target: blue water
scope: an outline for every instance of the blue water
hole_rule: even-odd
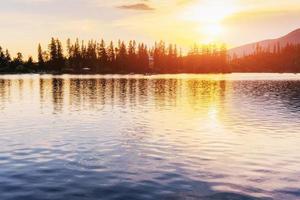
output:
[[[115,199],[136,200],[211,199],[247,200],[252,199],[300,199],[300,75],[276,74],[234,74],[232,75],[164,75],[150,76],[132,75],[124,76],[118,75],[90,76],[12,75],[0,76],[0,200],[82,200]]]

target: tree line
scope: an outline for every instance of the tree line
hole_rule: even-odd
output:
[[[18,52],[16,56],[17,57],[12,58],[8,50],[6,48],[5,52],[0,45],[0,73],[12,73],[16,72],[21,73],[26,73],[35,71],[36,65],[33,60],[31,56],[25,61],[24,61],[22,53]]]
[[[243,56],[239,58],[235,55],[230,61],[230,65],[232,66],[233,72],[261,72],[294,73],[300,73],[300,44],[292,44],[288,43],[287,45],[282,46],[278,43],[273,46],[269,46],[266,48],[264,48],[258,44],[256,45],[255,50],[252,54]]]
[[[133,40],[126,43],[120,40],[115,45],[112,41],[107,43],[103,40],[99,41],[91,40],[87,42],[81,41],[77,38],[75,41],[67,40],[66,45],[62,45],[62,42],[57,38],[52,38],[47,48],[44,49],[39,43],[37,50],[37,62],[33,61],[32,56],[25,60],[22,54],[18,53],[16,57],[12,58],[8,50],[3,50],[0,46],[0,73],[79,73],[103,74],[112,73],[195,73],[223,73],[230,72],[227,61],[227,50],[225,45],[219,46],[211,44],[207,45],[194,45],[187,55],[183,55],[182,50],[178,48],[176,44],[167,44],[163,41],[157,42],[150,48],[144,43],[138,43]]]
[[[163,41],[157,42],[150,48],[144,43],[138,43],[133,40],[126,43],[120,40],[115,45],[112,41],[107,43],[103,40],[99,41],[91,40],[87,42],[81,41],[77,38],[75,41],[67,40],[64,46],[58,38],[52,38],[47,48],[43,49],[39,43],[37,50],[37,62],[31,57],[25,60],[21,52],[14,57],[11,56],[8,50],[4,50],[0,45],[0,73],[70,73],[79,74],[83,73],[96,74],[101,74],[158,73],[219,73],[242,72],[300,72],[300,44],[289,44],[282,46],[278,43],[272,47],[264,48],[257,44],[254,53],[240,57],[235,56],[229,57],[226,46],[213,44],[203,45],[194,45],[187,54],[183,55],[182,50],[174,44],[167,44]]]

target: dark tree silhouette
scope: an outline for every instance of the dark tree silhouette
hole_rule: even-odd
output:
[[[149,49],[144,43],[138,43],[133,39],[127,44],[123,41],[119,40],[116,48],[112,41],[106,46],[104,39],[99,42],[92,40],[88,41],[87,45],[78,39],[73,43],[69,38],[66,43],[66,56],[63,52],[63,46],[59,39],[52,38],[48,47],[48,51],[43,51],[40,43],[38,46],[37,65],[30,59],[24,63],[21,53],[11,62],[9,54],[5,55],[1,47],[0,56],[0,60],[1,72],[21,72],[16,68],[21,69],[25,67],[28,71],[33,72],[60,73],[145,73],[180,73],[227,72],[226,67],[227,55],[226,48],[220,49],[215,48],[212,50],[210,46],[203,46],[202,52],[198,46],[193,48],[187,56],[182,56],[181,50],[179,54],[176,44],[171,44],[167,45],[162,41],[155,43],[154,47]]]
[[[43,53],[41,45],[39,43],[38,48],[38,66],[40,70],[44,71],[45,69],[45,62]]]

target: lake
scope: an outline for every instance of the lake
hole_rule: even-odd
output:
[[[109,200],[122,199],[128,200],[219,199],[247,200],[252,199],[300,199],[300,75],[294,74],[229,74],[225,75],[155,75],[151,76],[135,75],[64,75],[60,76],[44,75],[0,75],[0,200],[88,200],[105,199]]]

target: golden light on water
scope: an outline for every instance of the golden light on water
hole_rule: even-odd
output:
[[[297,178],[294,182],[286,181],[285,177],[293,177],[299,168],[299,125],[298,96],[293,95],[294,87],[289,86],[293,84],[298,85],[299,75],[295,74],[239,74],[211,75],[155,75],[151,76],[109,75],[82,76],[74,75],[55,76],[7,75],[0,80],[0,111],[5,138],[10,138],[11,145],[6,145],[7,151],[16,152],[15,142],[22,143],[24,149],[46,149],[52,159],[69,159],[78,148],[91,150],[87,153],[82,153],[73,165],[63,165],[69,167],[94,167],[101,172],[103,166],[119,166],[133,173],[142,169],[143,165],[148,170],[155,171],[154,175],[146,172],[147,178],[155,180],[157,169],[171,169],[173,173],[188,173],[183,179],[192,178],[206,182],[221,182],[222,184],[213,185],[212,189],[217,192],[235,192],[260,197],[269,196],[270,191],[276,191],[287,186],[296,188],[300,185]],[[266,188],[267,192],[258,193],[245,191],[244,188],[255,188],[257,187]],[[34,162],[44,162],[49,157],[39,153]],[[133,175],[132,181],[144,180],[145,173]],[[258,186],[256,180],[266,177]],[[31,158],[38,153],[29,153],[37,151],[28,151]],[[273,168],[284,164],[285,168]],[[57,153],[57,148],[61,148],[61,154]],[[264,96],[272,93],[277,95]],[[20,154],[15,156],[20,159]]]

